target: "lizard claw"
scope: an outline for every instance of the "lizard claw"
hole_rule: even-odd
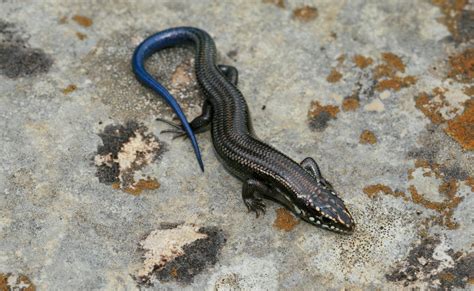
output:
[[[260,198],[251,198],[247,199],[244,199],[244,203],[246,206],[249,212],[253,210],[256,214],[256,218],[257,218],[262,214],[264,215],[266,211],[265,208],[266,207],[262,199]]]
[[[177,129],[182,129],[182,126],[181,125],[170,121],[162,118],[157,118],[154,120],[158,121],[163,122]]]
[[[165,119],[160,118],[156,118],[157,121],[160,121],[165,123],[173,127],[175,129],[171,129],[163,130],[159,133],[162,134],[170,133],[174,134],[172,138],[172,140],[173,140],[180,137],[186,137],[186,133],[180,124],[175,123]]]

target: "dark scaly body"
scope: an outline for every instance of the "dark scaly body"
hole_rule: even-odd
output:
[[[191,128],[196,132],[204,131],[210,122],[213,145],[220,159],[228,170],[244,182],[242,195],[246,206],[257,213],[264,211],[264,205],[260,197],[276,200],[310,223],[333,230],[347,233],[352,232],[354,225],[353,220],[342,200],[336,194],[333,188],[321,175],[317,164],[309,157],[300,164],[294,161],[284,154],[260,140],[255,136],[250,118],[248,106],[243,96],[236,86],[237,78],[237,72],[234,68],[225,66],[216,66],[216,47],[211,37],[205,32],[199,29],[188,27],[170,29],[193,44],[196,50],[195,69],[196,75],[199,85],[205,96],[205,104],[202,115],[191,122]]]

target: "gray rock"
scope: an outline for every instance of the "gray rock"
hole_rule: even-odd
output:
[[[0,287],[35,286],[41,290],[136,289],[299,289],[371,289],[409,287],[465,288],[472,284],[473,198],[474,156],[472,150],[472,130],[467,123],[472,102],[472,68],[462,68],[472,57],[472,4],[457,10],[447,4],[438,7],[426,1],[163,1],[115,2],[51,1],[2,1],[0,10]],[[283,229],[276,223],[278,204],[268,201],[266,216],[258,218],[248,213],[240,197],[242,183],[227,173],[214,154],[209,132],[198,135],[206,170],[201,174],[189,142],[159,133],[168,126],[155,121],[156,116],[172,120],[172,112],[159,97],[136,81],[129,64],[133,50],[150,33],[181,24],[202,27],[215,38],[221,63],[236,66],[240,74],[239,86],[249,105],[257,135],[298,161],[311,155],[345,201],[357,222],[355,234],[346,237],[300,222]],[[146,66],[176,96],[190,119],[199,114],[202,98],[194,78],[192,49],[178,48],[157,53]],[[146,260],[141,244],[154,230],[171,231],[184,223],[193,225],[208,237],[173,249],[185,250],[168,265],[155,265],[155,274],[143,282],[135,276]],[[353,60],[356,55],[367,57],[367,66]],[[327,78],[333,69],[340,73],[340,78]],[[452,22],[458,21],[458,34],[452,32]],[[352,95],[358,104],[348,103]],[[360,137],[367,129],[372,135]]]

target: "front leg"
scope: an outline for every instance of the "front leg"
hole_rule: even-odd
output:
[[[333,189],[333,187],[322,175],[318,165],[311,157],[307,157],[299,164],[314,177],[320,181],[320,183],[330,189]]]
[[[242,196],[243,200],[249,211],[254,211],[256,214],[257,219],[261,213],[265,214],[265,204],[260,196],[270,192],[268,186],[261,182],[252,178],[250,178],[244,182],[242,192]]]
[[[314,177],[319,179],[323,179],[322,178],[321,172],[318,165],[314,159],[310,157],[307,157],[299,164]]]

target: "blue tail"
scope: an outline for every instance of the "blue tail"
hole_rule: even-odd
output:
[[[144,64],[146,59],[154,53],[164,48],[187,43],[191,40],[188,37],[188,28],[177,28],[175,29],[169,29],[155,34],[149,37],[140,44],[135,50],[132,59],[132,67],[137,79],[142,83],[157,92],[172,108],[177,115],[187,135],[191,140],[195,154],[200,166],[201,170],[204,171],[204,167],[201,156],[200,150],[195,136],[189,123],[180,106],[170,92],[154,79],[145,69]]]

